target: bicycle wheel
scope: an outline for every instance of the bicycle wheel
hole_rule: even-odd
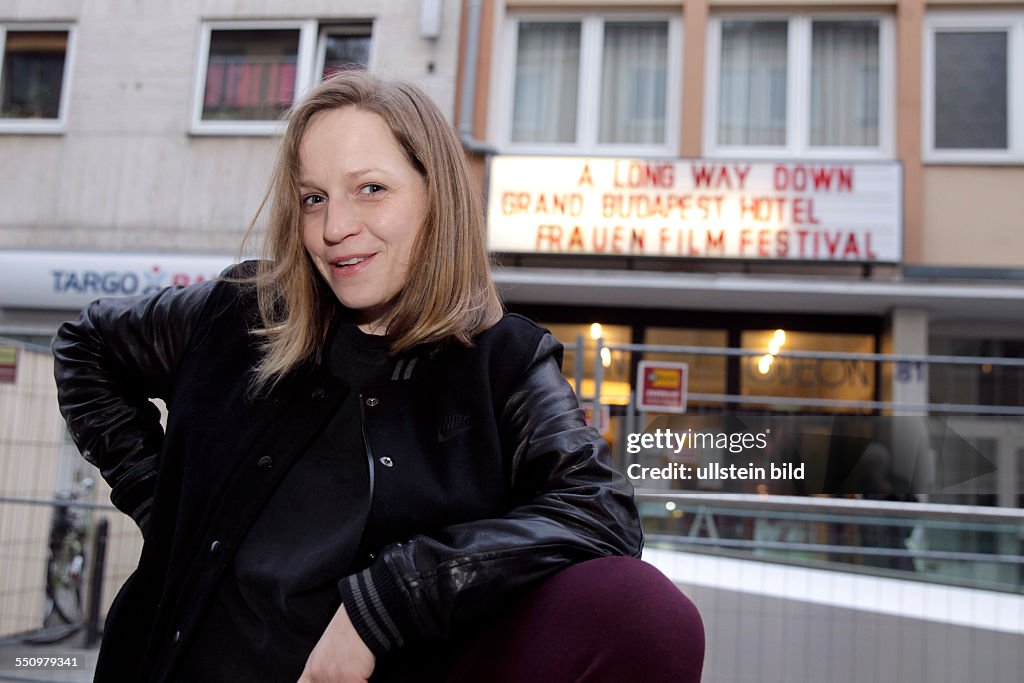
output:
[[[81,623],[84,619],[81,588],[83,579],[84,557],[82,550],[82,542],[78,539],[76,534],[72,532],[63,538],[55,554],[51,558],[48,570],[46,615],[44,626]]]

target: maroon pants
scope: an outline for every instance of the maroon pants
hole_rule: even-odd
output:
[[[589,561],[566,568],[529,593],[506,614],[477,633],[453,640],[442,647],[420,648],[392,662],[382,662],[373,680],[459,683],[510,683],[542,681],[546,683],[642,681],[646,683],[695,683],[700,680],[704,654],[704,630],[698,610],[670,580],[649,564],[629,558],[615,557]]]

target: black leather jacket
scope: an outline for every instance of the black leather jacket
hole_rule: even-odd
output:
[[[583,421],[575,396],[560,373],[561,345],[548,333],[520,316],[507,315],[469,348],[451,346],[429,354],[414,352],[397,357],[392,381],[365,389],[361,397],[362,425],[369,465],[372,506],[402,506],[418,528],[363,558],[350,577],[339,577],[344,604],[361,603],[362,610],[348,610],[358,631],[378,654],[408,642],[440,638],[497,608],[505,598],[574,562],[607,555],[641,553],[642,535],[629,481],[611,468],[607,443]],[[62,326],[53,345],[60,407],[79,448],[112,486],[111,501],[138,522],[146,537],[139,565],[110,608],[96,680],[165,680],[201,614],[212,589],[289,464],[300,455],[338,407],[344,389],[313,359],[285,379],[267,396],[251,397],[247,379],[259,352],[250,330],[258,324],[253,295],[236,284],[220,280],[135,298],[101,300],[90,305],[77,320]],[[163,430],[149,397],[163,398],[170,411]],[[375,628],[385,636],[372,643]]]

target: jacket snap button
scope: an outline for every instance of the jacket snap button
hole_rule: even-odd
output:
[[[378,405],[380,400],[374,397],[371,397],[366,399],[366,405],[370,407],[374,407]]]
[[[219,552],[221,547],[221,542],[218,540],[214,540],[210,546],[210,553],[215,554]]]
[[[176,645],[180,642],[181,638],[181,634],[180,630],[179,630],[174,633],[172,640],[173,644]]]
[[[261,469],[268,470],[272,468],[273,462],[272,458],[268,456],[262,456],[257,462],[257,466]]]
[[[324,398],[326,394],[325,390],[322,388],[316,388],[311,392],[311,397],[318,400]]]
[[[375,560],[376,556],[376,554],[372,552],[371,552],[367,554],[367,556],[368,560],[372,561]]]
[[[386,456],[379,458],[380,462],[387,467],[391,467],[393,466],[393,462],[391,458]]]

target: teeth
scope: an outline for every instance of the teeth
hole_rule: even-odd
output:
[[[341,267],[353,265],[360,263],[367,259],[364,257],[354,257],[347,260],[338,261],[334,264]]]

